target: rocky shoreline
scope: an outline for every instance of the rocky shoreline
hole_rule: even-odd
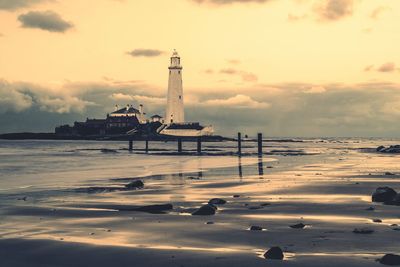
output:
[[[382,153],[396,154],[400,154],[400,145],[393,145],[388,147],[382,146],[380,146],[376,148],[376,151]]]

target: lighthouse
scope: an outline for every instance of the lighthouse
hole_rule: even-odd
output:
[[[157,132],[162,135],[194,137],[207,136],[213,135],[214,130],[212,126],[203,126],[198,122],[186,122],[184,118],[184,110],[182,78],[182,67],[180,61],[180,57],[175,49],[170,59],[169,74],[167,101],[166,115],[164,120],[164,124],[157,129]]]
[[[175,49],[170,59],[169,74],[168,90],[167,101],[167,106],[166,110],[165,123],[169,124],[172,123],[184,123],[184,106],[183,97],[182,74],[182,67],[180,63],[180,57]]]

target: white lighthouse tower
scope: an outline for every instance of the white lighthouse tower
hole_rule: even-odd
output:
[[[172,123],[184,123],[184,108],[183,97],[182,74],[182,67],[180,64],[180,57],[175,49],[170,59],[168,88],[167,105],[166,112],[165,123],[169,124]]]
[[[175,49],[170,59],[169,73],[169,77],[167,101],[166,115],[165,117],[164,124],[157,129],[158,133],[163,135],[195,137],[212,135],[214,131],[212,126],[203,126],[198,122],[185,122],[184,115],[184,110],[182,78],[182,67],[180,63],[180,58]]]

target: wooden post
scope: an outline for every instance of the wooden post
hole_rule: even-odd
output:
[[[201,154],[202,146],[201,141],[201,137],[198,137],[197,140],[197,153],[200,154]]]
[[[149,149],[149,142],[146,138],[145,145],[145,152],[148,153]]]
[[[178,152],[181,153],[182,151],[182,139],[180,138],[178,138]]]
[[[258,159],[258,172],[260,176],[263,176],[264,174],[263,164],[263,160],[262,156],[259,156]]]
[[[133,151],[133,140],[129,140],[129,151]]]
[[[238,157],[238,174],[240,179],[242,179],[243,175],[243,173],[241,161],[241,157]]]
[[[260,157],[263,153],[262,144],[262,133],[258,133],[258,154]]]
[[[238,141],[238,152],[237,152],[240,157],[241,155],[241,151],[242,153],[241,148],[241,134],[242,133],[238,132],[237,143]]]

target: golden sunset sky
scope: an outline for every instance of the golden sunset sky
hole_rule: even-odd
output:
[[[318,9],[318,1],[271,0],[267,1],[213,1],[198,2],[187,0],[128,0],[124,1],[102,0],[64,0],[53,1],[41,1],[28,7],[0,13],[2,37],[0,41],[1,75],[8,80],[55,84],[70,81],[93,81],[108,77],[119,80],[142,80],[161,87],[166,87],[168,57],[174,47],[181,54],[185,70],[185,85],[189,87],[242,86],[255,82],[262,83],[300,82],[320,84],[333,82],[354,83],[378,80],[400,82],[399,72],[363,71],[372,64],[377,68],[387,63],[400,64],[400,48],[399,27],[400,1],[387,0],[335,1],[350,5],[347,10],[339,10],[336,18],[323,17],[326,10]],[[29,11],[51,10],[59,14],[62,19],[72,24],[71,28],[62,33],[55,33],[40,29],[23,28],[17,17]],[[163,55],[156,57],[132,57],[126,53],[135,49],[151,49],[163,51]],[[255,75],[245,81],[239,76],[220,73],[224,68]],[[207,74],[206,70],[212,70],[214,74]]]
[[[177,49],[182,58],[185,96],[188,106],[194,103],[203,107],[238,105],[242,108],[265,108],[266,112],[270,112],[277,100],[296,101],[292,106],[278,107],[282,111],[293,112],[293,107],[305,102],[312,95],[343,90],[376,92],[383,85],[395,95],[400,79],[400,1],[386,0],[173,0],[31,0],[0,0],[0,76],[3,81],[1,94],[10,108],[3,108],[2,112],[22,112],[37,105],[39,110],[62,114],[75,112],[84,115],[88,107],[100,105],[77,91],[85,90],[93,84],[111,84],[114,100],[134,99],[139,101],[137,97],[156,97],[147,103],[161,106],[155,111],[162,112],[161,102],[165,96],[168,77],[168,59],[173,49]],[[340,117],[340,121],[353,125],[353,116],[365,116],[373,112],[374,106],[365,107],[365,100],[360,100],[361,107],[344,117]],[[396,94],[394,98],[382,100],[380,114],[396,115],[400,112],[400,108],[390,110],[388,101],[397,100]],[[141,88],[138,93],[128,93],[114,84],[130,84]],[[329,110],[325,110],[328,117],[316,118],[317,123],[330,123],[330,118],[339,119]],[[340,101],[330,99],[327,103],[335,110]],[[22,103],[20,109],[9,104],[14,98]],[[289,132],[278,127],[275,132],[279,135]],[[207,118],[212,123],[217,122],[208,113]],[[386,117],[376,118],[379,122],[388,121]],[[113,106],[110,100],[103,112]],[[291,92],[298,93],[302,94],[287,98]],[[29,87],[29,94],[24,93],[23,86]],[[41,97],[50,91],[49,96]],[[208,93],[215,97],[207,98]]]

